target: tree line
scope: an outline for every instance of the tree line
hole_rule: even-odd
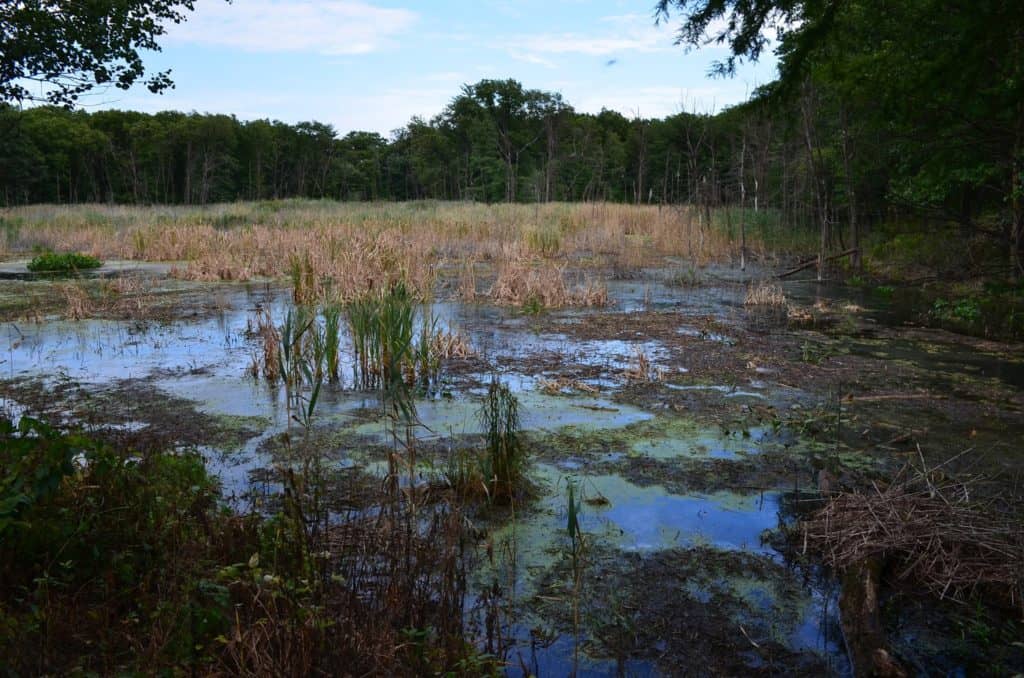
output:
[[[51,106],[0,109],[0,182],[4,204],[89,202],[197,204],[245,199],[255,200],[297,197],[348,200],[405,200],[426,199],[533,202],[598,200],[655,203],[681,202],[725,191],[737,115],[682,113],[663,119],[628,118],[608,109],[598,114],[579,113],[558,94],[528,89],[513,80],[486,80],[464,87],[441,114],[430,120],[415,118],[387,138],[376,133],[356,131],[340,136],[332,126],[317,122],[290,124],[267,120],[242,121],[227,115],[169,112],[150,114],[115,110],[88,112]]]
[[[0,108],[0,199],[5,204],[90,202],[188,204],[301,197],[345,200],[600,201],[696,205],[710,218],[713,207],[736,206],[755,213],[769,211],[785,224],[821,230],[821,251],[857,249],[863,229],[878,220],[910,217],[959,224],[965,231],[986,233],[1009,243],[1015,262],[1020,262],[1022,104],[1008,102],[1006,92],[971,92],[978,82],[961,82],[963,102],[932,78],[900,71],[901,82],[873,88],[886,74],[871,46],[842,48],[831,42],[829,57],[802,71],[800,79],[782,79],[758,90],[748,102],[713,114],[689,110],[661,119],[631,118],[606,109],[597,114],[578,112],[558,94],[526,88],[516,80],[485,80],[464,87],[442,112],[431,120],[416,118],[387,137],[357,130],[341,137],[331,125],[315,122],[241,121],[232,116],[176,112],[76,111],[54,106]]]
[[[855,209],[869,218],[879,216],[888,185],[861,155],[856,168],[844,163],[834,110],[819,95],[811,112],[794,106],[782,111],[766,89],[744,104],[718,113],[683,112],[661,119],[630,118],[606,109],[597,114],[579,113],[558,94],[530,89],[513,80],[486,80],[464,87],[441,114],[430,120],[415,118],[387,139],[376,133],[355,131],[340,137],[332,126],[316,122],[241,121],[232,116],[174,112],[150,114],[113,110],[88,112],[52,106],[0,108],[0,183],[3,204],[105,202],[136,204],[190,204],[299,197],[347,200],[469,200],[489,202],[607,201],[658,204],[688,203],[706,208],[736,204],[758,211],[769,208],[783,212],[789,223],[811,223],[823,207],[834,221],[842,220],[856,184],[861,198]],[[825,205],[815,203],[821,181],[830,194]],[[810,131],[799,123],[809,114]]]

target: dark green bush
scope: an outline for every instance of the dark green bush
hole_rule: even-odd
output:
[[[99,268],[103,262],[94,257],[75,252],[63,253],[45,252],[34,257],[27,265],[28,270],[34,272],[71,272]]]
[[[109,673],[115,668],[193,665],[202,661],[197,649],[228,630],[230,620],[228,598],[212,581],[216,563],[232,557],[225,549],[223,536],[229,523],[218,508],[216,483],[207,476],[201,457],[193,454],[135,454],[106,446],[78,434],[62,434],[35,420],[23,418],[17,427],[0,419],[0,652],[8,666],[27,675],[79,671]]]

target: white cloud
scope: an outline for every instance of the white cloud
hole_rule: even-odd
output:
[[[573,32],[518,35],[505,40],[503,46],[514,59],[550,64],[540,55],[563,54],[578,54],[588,56],[611,56],[630,52],[651,53],[672,50],[673,33],[666,25],[655,26],[651,17],[636,14],[601,17],[600,22],[609,28],[593,34]]]
[[[542,57],[537,54],[528,52],[521,52],[515,49],[509,49],[507,52],[509,56],[514,60],[541,66],[548,68],[554,68],[557,66],[550,60]]]
[[[169,41],[229,47],[258,52],[307,52],[328,55],[364,54],[387,46],[393,38],[409,29],[418,20],[418,15],[410,10],[376,7],[360,0],[236,0],[231,4],[216,0],[200,4],[185,23],[168,28]]]

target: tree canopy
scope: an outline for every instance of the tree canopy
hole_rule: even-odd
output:
[[[888,174],[888,198],[890,203],[974,224],[977,204],[1002,205],[981,227],[998,232],[1010,243],[1015,268],[1024,274],[1024,4],[1016,0],[724,0],[659,0],[656,7],[658,20],[672,20],[674,11],[682,17],[677,42],[694,48],[711,41],[728,46],[729,54],[715,69],[721,74],[733,74],[739,61],[760,58],[774,30],[780,62],[779,79],[766,90],[779,98],[832,108],[833,133],[849,154],[852,145],[863,149],[869,137],[885,138],[886,148],[876,147],[877,169]]]
[[[73,105],[84,94],[98,86],[112,85],[124,90],[147,75],[140,51],[160,49],[157,39],[164,34],[166,23],[181,23],[194,6],[194,0],[6,0],[0,4],[0,101],[42,101],[65,106]],[[150,75],[144,82],[151,92],[159,92],[173,85],[168,70]]]

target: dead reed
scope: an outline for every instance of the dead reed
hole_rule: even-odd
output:
[[[486,297],[495,302],[528,307],[533,306],[540,308],[558,308],[573,306],[601,307],[609,303],[607,289],[601,282],[589,281],[575,285],[567,283],[565,267],[548,261],[537,264],[523,260],[513,260],[502,265]]]
[[[753,285],[748,288],[744,301],[744,306],[750,306],[773,307],[777,308],[786,306],[786,298],[783,289],[776,283],[765,280]]]
[[[599,203],[524,205],[428,202],[396,203],[348,203],[296,200],[275,202],[222,204],[201,207],[175,206],[133,207],[101,205],[62,206],[38,205],[0,210],[0,217],[19,226],[4,233],[4,244],[9,252],[29,252],[35,247],[81,252],[108,259],[120,258],[184,262],[178,269],[184,277],[202,280],[243,280],[260,276],[287,277],[294,257],[307,258],[316,274],[333,278],[343,291],[358,281],[355,291],[364,288],[367,273],[378,283],[403,267],[408,279],[428,281],[430,264],[440,261],[506,261],[530,256],[571,261],[576,265],[612,265],[635,266],[666,255],[683,256],[698,264],[733,257],[737,248],[727,230],[706,222],[691,209]],[[757,242],[748,238],[748,248],[757,249]]]
[[[988,598],[1024,610],[1024,531],[1021,508],[996,499],[976,499],[978,481],[962,481],[946,478],[941,470],[906,465],[886,486],[875,484],[867,492],[843,492],[829,498],[825,506],[801,524],[806,545],[823,554],[826,562],[833,567],[843,570],[867,559],[877,557],[892,564],[897,579],[925,589],[940,597],[960,600],[982,591]]]

